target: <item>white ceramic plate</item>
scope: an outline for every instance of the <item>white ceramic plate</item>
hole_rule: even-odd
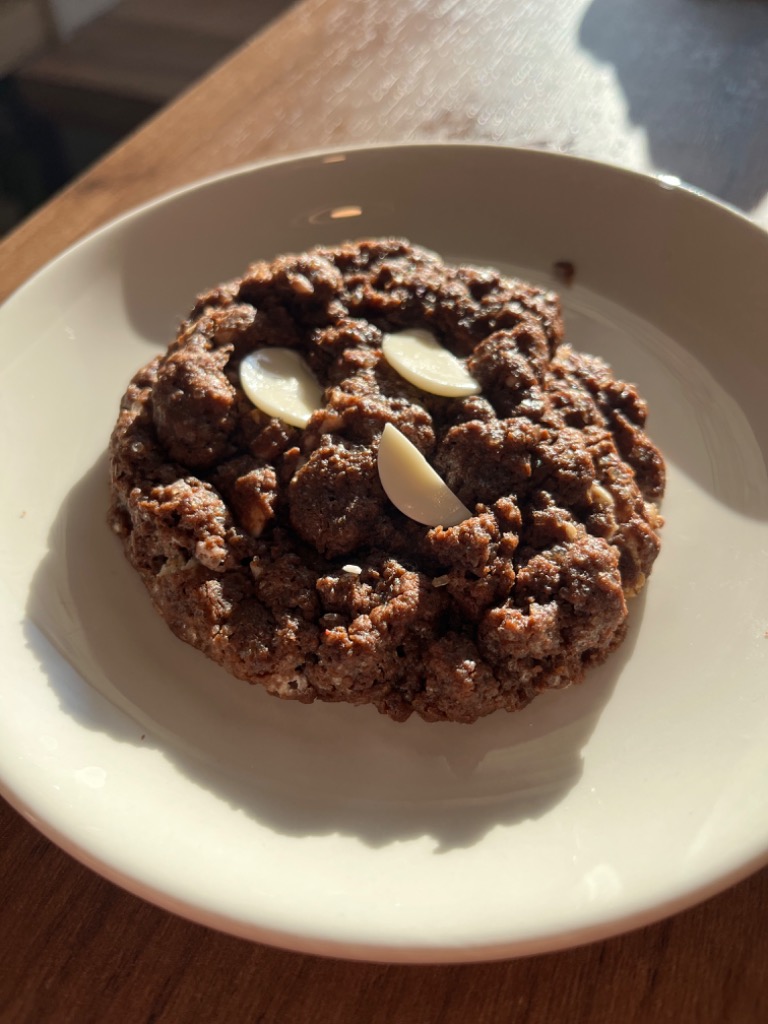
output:
[[[96,871],[165,908],[235,934],[305,951],[397,961],[459,961],[536,953],[611,935],[669,914],[727,886],[768,860],[768,344],[768,236],[734,212],[681,187],[584,161],[538,152],[463,146],[413,146],[317,155],[255,167],[198,185],[130,214],[85,240],[29,281],[0,311],[2,459],[0,761],[2,791],[39,829]],[[390,722],[369,708],[283,703],[239,682],[175,639],[158,618],[106,525],[105,444],[130,374],[167,343],[198,290],[239,273],[249,261],[319,243],[377,234],[401,234],[452,257],[500,265],[549,283],[555,260],[575,263],[575,285],[563,290],[569,339],[578,347],[608,357],[619,375],[637,382],[651,407],[650,429],[670,463],[663,550],[623,648],[581,687],[542,697],[520,716],[498,714],[473,726]]]

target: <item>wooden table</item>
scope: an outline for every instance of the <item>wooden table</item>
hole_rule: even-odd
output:
[[[685,179],[747,210],[768,228],[768,6],[758,0],[553,0],[548,5],[514,0],[303,0],[23,225],[0,246],[0,298],[74,240],[115,215],[176,186],[242,162],[307,149],[367,142],[462,140],[548,147]],[[1,805],[0,1020],[5,1024],[84,1024],[92,1022],[363,1022],[374,1024],[585,1022],[743,1024],[768,1020],[768,871],[764,870],[704,905],[636,933],[575,950],[520,961],[452,967],[406,967],[330,961],[257,946],[187,923],[124,893],[71,860],[39,835],[6,805]]]

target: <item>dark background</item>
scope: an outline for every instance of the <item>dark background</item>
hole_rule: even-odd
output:
[[[66,39],[56,39],[0,76],[0,237],[73,178],[290,5],[288,0],[124,0],[118,5],[87,23]]]

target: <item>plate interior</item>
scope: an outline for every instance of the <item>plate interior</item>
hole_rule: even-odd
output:
[[[46,268],[0,310],[2,421],[10,444],[3,464],[2,637],[10,671],[0,690],[0,778],[5,794],[53,838],[105,875],[173,910],[232,932],[305,950],[398,960],[464,960],[553,949],[643,923],[719,888],[763,861],[768,850],[768,637],[768,428],[762,402],[768,382],[764,329],[768,307],[755,282],[768,274],[768,240],[745,220],[699,196],[610,168],[546,154],[468,147],[409,147],[312,156],[244,171],[176,195],[107,227]],[[649,431],[668,459],[662,551],[646,592],[632,605],[630,633],[623,647],[581,686],[541,697],[519,715],[497,714],[474,725],[393,723],[368,708],[287,704],[239,682],[173,637],[156,615],[106,524],[106,445],[123,389],[133,372],[167,344],[198,290],[240,274],[250,260],[381,233],[406,236],[455,260],[492,264],[553,288],[553,263],[566,258],[576,266],[575,284],[561,290],[569,343],[607,359],[621,378],[635,382],[650,405]],[[479,176],[485,189],[466,207],[455,200]],[[706,268],[697,246],[705,233],[712,243]],[[728,310],[710,299],[728,293]]]

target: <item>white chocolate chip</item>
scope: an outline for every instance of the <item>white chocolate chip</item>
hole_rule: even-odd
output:
[[[414,445],[392,424],[386,423],[378,450],[378,472],[383,487],[388,497],[399,510],[412,519],[425,525],[451,527],[471,517],[471,513],[447,486]]]
[[[360,566],[352,564],[345,564],[342,568],[345,573],[355,576],[361,576],[362,570]]]
[[[412,329],[383,336],[382,350],[386,361],[408,382],[429,393],[446,397],[460,397],[479,393],[481,388],[458,358],[440,344],[430,332],[420,329]]]
[[[314,411],[322,405],[322,390],[305,362],[297,352],[286,348],[268,347],[254,351],[244,358],[240,365],[240,382],[248,398],[263,412],[296,427],[305,427]]]

